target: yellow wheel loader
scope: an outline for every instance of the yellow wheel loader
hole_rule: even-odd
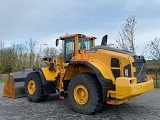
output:
[[[146,74],[145,60],[143,56],[137,56],[136,54],[111,47],[107,46],[107,35],[103,37],[101,45],[95,46],[95,37],[91,37],[81,34],[74,34],[70,35],[62,36],[56,40],[56,47],[59,43],[60,39],[63,43],[62,45],[64,50],[63,55],[63,60],[58,58],[57,59],[45,58],[43,59],[48,67],[43,68],[33,69],[29,72],[25,78],[24,84],[25,94],[29,101],[34,102],[44,101],[51,94],[56,93],[57,90],[60,94],[60,98],[63,98],[67,95],[70,103],[76,112],[87,114],[91,114],[98,111],[102,109],[103,104],[106,103],[114,105],[118,105],[124,103],[133,98],[144,93],[153,89],[153,82],[152,77]]]

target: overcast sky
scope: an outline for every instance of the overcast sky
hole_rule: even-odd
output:
[[[135,34],[137,50],[137,53],[141,53],[148,42],[156,37],[160,38],[160,0],[98,0],[0,0],[0,38],[5,44],[5,46],[9,46],[12,44],[17,44],[22,43],[26,40],[32,39],[36,40],[38,45],[43,44],[48,44],[48,47],[55,46],[55,39],[62,35],[73,33],[81,33],[86,34],[90,36],[94,36],[98,38],[96,44],[100,44],[101,39],[105,34],[109,34],[108,43],[115,43],[115,40],[118,36],[119,31],[121,26],[129,16],[135,16],[137,21]]]

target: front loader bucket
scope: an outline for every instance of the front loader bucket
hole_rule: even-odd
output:
[[[9,74],[4,86],[3,96],[5,97],[14,98],[24,97],[25,96],[25,92],[24,87],[25,79],[29,73],[33,71],[32,69],[27,69],[22,71],[16,72]]]

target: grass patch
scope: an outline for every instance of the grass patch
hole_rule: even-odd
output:
[[[0,82],[5,82],[7,78],[6,76],[2,76],[1,78],[0,76]]]
[[[160,88],[160,81],[158,79],[157,83],[155,80],[154,83],[154,87],[156,88]]]

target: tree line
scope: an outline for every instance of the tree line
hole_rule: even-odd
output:
[[[37,46],[36,41],[35,41],[31,39],[25,42],[27,43],[24,44],[14,44],[10,46],[12,47],[5,47],[5,45],[1,40],[0,43],[0,73],[2,74],[6,73],[13,72],[29,68],[37,68],[43,65],[42,58],[42,57],[46,56],[46,57],[50,56],[50,57],[54,58],[58,55],[58,51],[55,48],[51,47],[50,48],[48,47],[44,49],[42,50],[44,51],[37,50]]]
[[[10,46],[12,47],[5,47],[3,41],[0,41],[0,73],[6,73],[13,72],[21,70],[28,68],[36,68],[41,66],[42,65],[42,61],[41,60],[43,56],[54,58],[58,56],[59,54],[59,57],[62,57],[63,50],[62,49],[60,55],[59,53],[55,48],[51,47],[52,48],[46,47],[43,51],[39,50],[37,52],[37,42],[31,39],[27,41],[25,42],[27,43],[19,44],[14,44]],[[121,25],[121,28],[119,32],[119,35],[116,40],[117,48],[124,49],[122,50],[133,52],[131,53],[136,53],[136,48],[135,43],[136,41],[135,36],[136,26],[137,22],[135,17],[133,16],[131,16],[126,19],[125,23]],[[146,46],[142,54],[143,55],[150,57],[150,59],[153,59],[157,61],[156,63],[158,67],[159,70],[160,66],[160,39],[156,37],[155,39],[149,41],[149,42]]]

